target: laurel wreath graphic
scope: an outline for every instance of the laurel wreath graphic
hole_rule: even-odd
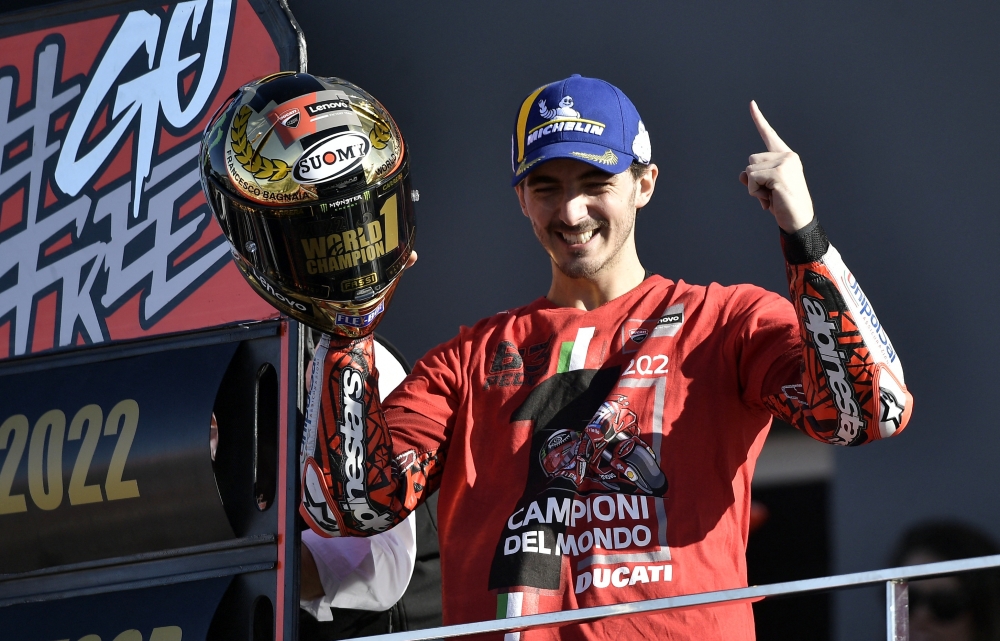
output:
[[[269,159],[255,152],[246,135],[247,124],[253,110],[245,104],[235,115],[231,128],[231,146],[236,159],[244,169],[253,174],[256,178],[273,182],[278,181],[286,177],[290,170],[289,165],[280,159]]]
[[[615,165],[618,161],[618,157],[610,150],[606,150],[604,154],[600,155],[574,151],[570,153],[575,156],[608,165]]]
[[[358,102],[352,102],[351,107],[354,111],[358,112],[372,121],[372,128],[368,134],[369,139],[373,148],[379,150],[384,149],[392,139],[392,135],[390,126],[381,116],[376,110],[375,107],[366,101],[360,101]]]
[[[391,133],[389,127],[377,120],[373,120],[373,127],[369,134],[369,139],[374,149],[384,149],[391,139]]]

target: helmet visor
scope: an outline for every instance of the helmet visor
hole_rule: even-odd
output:
[[[357,194],[326,202],[276,209],[263,208],[233,195],[210,180],[208,186],[220,224],[224,226],[233,248],[253,270],[293,295],[357,306],[361,306],[385,291],[404,266],[414,240],[414,220],[408,169]]]

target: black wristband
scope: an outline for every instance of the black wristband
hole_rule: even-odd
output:
[[[825,232],[815,216],[813,220],[807,225],[794,233],[790,234],[779,228],[783,253],[787,262],[793,265],[804,264],[820,260],[828,251],[830,244]]]

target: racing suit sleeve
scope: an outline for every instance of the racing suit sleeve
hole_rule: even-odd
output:
[[[379,397],[372,336],[351,340],[322,336],[313,361],[312,379],[301,455],[302,487],[301,515],[313,531],[322,536],[369,536],[385,531],[404,520],[439,484],[450,430],[449,419],[456,407],[455,390],[460,389],[459,337],[435,349],[417,363],[413,372],[401,386],[411,396],[415,391],[423,400],[420,413],[411,410],[405,401],[391,403],[400,390],[389,396],[385,410]]]
[[[770,365],[749,388],[756,404],[815,439],[832,444],[854,446],[893,436],[905,428],[912,410],[913,399],[905,385],[900,360],[863,290],[829,241],[817,220],[793,235],[781,232],[794,319],[789,318],[788,301],[781,300],[779,305],[766,305],[771,311],[755,310],[744,330],[744,357],[755,352],[748,344],[757,343],[759,356],[763,342],[782,345],[776,358],[756,360]],[[774,322],[777,317],[785,317],[784,322]]]

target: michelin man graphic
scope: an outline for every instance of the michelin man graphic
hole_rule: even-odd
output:
[[[580,118],[581,114],[573,108],[574,102],[572,97],[567,95],[561,99],[558,105],[555,109],[547,109],[546,104],[546,100],[542,99],[538,103],[540,115],[544,118],[548,119],[552,119],[561,117],[566,118]]]

